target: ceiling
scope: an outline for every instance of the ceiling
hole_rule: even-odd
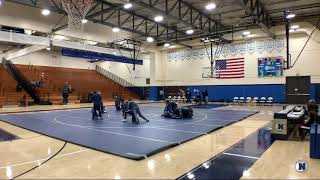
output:
[[[123,6],[128,0],[95,0],[91,8],[86,17],[90,21],[112,27],[116,27],[134,33],[136,38],[144,38],[150,36],[154,37],[159,44],[167,42],[173,42],[181,45],[188,46],[185,41],[213,34],[223,34],[240,31],[253,28],[259,28],[264,32],[271,37],[275,36],[269,29],[273,26],[278,25],[283,23],[284,16],[283,12],[285,8],[296,14],[295,21],[302,20],[306,20],[312,17],[316,17],[320,15],[320,0],[214,0],[210,1],[206,0],[130,0],[133,5],[131,9],[124,9]],[[66,14],[61,4],[60,0],[6,0],[8,1],[40,8],[47,8],[61,14]],[[205,7],[209,2],[214,2],[217,7],[209,12]],[[157,15],[162,15],[165,19],[161,22],[155,22],[153,18]],[[66,24],[52,30],[55,32],[68,27]],[[192,35],[187,35],[185,31],[191,29],[195,31]]]

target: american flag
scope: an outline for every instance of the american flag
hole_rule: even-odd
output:
[[[244,58],[232,58],[234,59],[230,59],[216,60],[216,63],[215,67],[219,72],[219,77],[217,77],[223,79],[240,78],[244,78]]]

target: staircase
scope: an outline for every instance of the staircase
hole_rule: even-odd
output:
[[[118,76],[103,68],[97,65],[96,66],[96,71],[102,75],[114,81],[124,87],[134,87],[134,84],[133,84]]]
[[[3,68],[7,71],[16,82],[20,84],[25,92],[27,92],[28,95],[31,96],[35,103],[39,104],[40,102],[40,98],[36,90],[37,89],[34,89],[30,82],[24,75],[12,62],[8,60],[2,59],[2,64]]]

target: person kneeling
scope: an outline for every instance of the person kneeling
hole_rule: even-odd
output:
[[[128,114],[132,116],[132,123],[134,123],[139,124],[139,120],[138,115],[147,122],[149,122],[149,120],[143,116],[138,106],[134,101],[130,100],[129,101],[124,103],[122,111],[123,113],[124,118],[125,120]]]
[[[163,117],[168,118],[177,119],[188,118],[192,118],[193,114],[193,111],[191,107],[190,106],[186,107],[181,107],[179,108],[178,104],[176,102],[167,100],[166,102],[166,106],[162,115]]]

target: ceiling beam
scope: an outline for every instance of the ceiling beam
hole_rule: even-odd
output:
[[[271,27],[271,21],[269,13],[266,10],[260,0],[239,0],[242,7],[245,9],[246,13],[247,14],[251,17],[254,23],[256,23],[259,28],[269,36],[274,39],[277,36],[272,32],[271,32],[269,28]]]

